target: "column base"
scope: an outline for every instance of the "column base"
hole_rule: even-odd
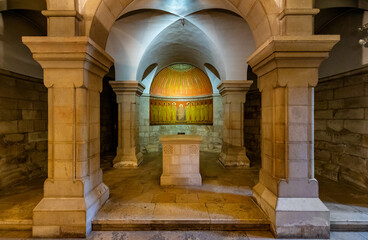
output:
[[[32,236],[40,238],[84,238],[91,232],[92,228],[91,221],[98,211],[109,197],[109,188],[103,183],[101,183],[84,197],[59,197],[61,198],[44,197],[33,211],[33,217]]]
[[[117,154],[117,155],[113,161],[113,167],[118,169],[125,168],[136,168],[142,163],[143,159],[143,154],[140,152],[135,155],[131,155]]]
[[[325,239],[329,239],[330,235],[330,213],[328,209],[319,198],[280,198],[278,197],[260,182],[253,189],[253,195],[257,202],[270,218],[271,224],[271,229],[274,235],[278,238],[302,238]]]
[[[160,179],[161,180],[160,182],[161,186],[201,186],[202,184],[202,179],[200,174],[182,174],[184,175],[179,174],[177,175],[162,175]]]
[[[250,161],[246,155],[246,149],[243,147],[229,147],[227,148],[222,150],[222,151],[219,156],[219,161],[226,167],[250,167]]]

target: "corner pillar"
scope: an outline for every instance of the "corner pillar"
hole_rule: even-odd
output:
[[[254,188],[253,194],[257,202],[270,218],[271,222],[271,229],[277,238],[329,238],[330,230],[330,212],[319,198],[318,191],[318,183],[314,176],[314,88],[318,82],[318,68],[322,61],[327,58],[332,48],[339,40],[338,36],[313,36],[275,36],[262,45],[248,60],[254,71],[258,76],[258,86],[262,94],[261,147],[262,169],[261,167],[259,182]]]
[[[44,184],[44,194],[43,198],[33,211],[33,224],[32,231],[33,237],[86,237],[91,230],[91,220],[100,208],[109,197],[109,190],[102,180],[102,171],[100,167],[100,93],[102,89],[102,79],[113,63],[113,59],[101,48],[88,37],[23,37],[23,41],[29,48],[33,54],[33,58],[41,65],[44,71],[44,83],[48,90],[48,177]]]
[[[244,146],[244,104],[246,100],[246,95],[253,81],[239,80],[228,80],[220,83],[218,88],[222,98],[224,112],[223,127],[223,144],[219,159],[222,164],[227,167],[250,166],[250,161],[246,155],[246,150]]]
[[[139,112],[140,96],[142,95],[145,88],[142,84],[136,81],[111,81],[110,84],[117,96],[118,110],[118,140],[117,155],[113,161],[114,164],[114,168],[121,168],[138,167],[143,160],[143,155],[140,151],[139,136]]]

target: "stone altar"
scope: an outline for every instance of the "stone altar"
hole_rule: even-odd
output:
[[[164,186],[170,185],[181,186],[202,186],[202,179],[199,170],[199,145],[202,141],[202,137],[198,135],[167,135],[163,136],[159,139],[163,146],[163,172],[161,176],[161,185]]]

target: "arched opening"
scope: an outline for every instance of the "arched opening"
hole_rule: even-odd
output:
[[[246,84],[245,89],[249,89],[247,78],[248,66],[245,60],[256,50],[250,26],[236,11],[208,2],[208,6],[193,5],[183,12],[179,9],[164,9],[151,6],[149,2],[137,1],[126,10],[112,26],[107,42],[106,50],[115,60],[116,79],[111,84],[119,100],[119,109],[122,113],[119,118],[122,133],[119,131],[123,146],[118,147],[117,155],[113,162],[115,168],[106,172],[104,181],[110,188],[112,197],[95,218],[93,226],[108,228],[112,218],[121,223],[118,227],[123,227],[127,217],[107,214],[108,209],[114,208],[121,213],[120,204],[143,204],[162,208],[164,203],[169,203],[173,214],[172,221],[182,222],[187,213],[182,216],[173,216],[184,208],[198,220],[211,218],[203,210],[215,214],[216,207],[209,210],[205,205],[217,201],[225,205],[224,215],[231,216],[230,225],[252,211],[256,211],[256,218],[267,229],[267,219],[263,213],[256,208],[255,202],[251,199],[249,190],[254,186],[258,169],[226,169],[222,166],[244,166],[249,163],[244,146],[243,122],[244,118],[243,110],[246,92],[239,92],[232,98],[232,84]],[[203,141],[200,147],[200,168],[203,179],[203,186],[199,188],[189,186],[163,187],[158,182],[162,169],[162,146],[159,140],[162,136],[180,133],[200,135]],[[168,216],[163,213],[149,223],[153,226]],[[153,212],[148,212],[143,216],[135,216],[141,221],[146,221],[152,217]],[[127,86],[133,94],[130,99],[123,94],[122,87]],[[218,88],[222,81],[231,80],[230,85],[220,86],[222,97]],[[221,163],[218,158],[225,144],[225,151],[221,156]],[[229,151],[234,145],[236,149],[234,156]],[[241,214],[236,216],[231,212],[234,208]],[[179,172],[184,169],[177,163],[176,167]],[[209,227],[211,223],[202,223],[202,227]],[[256,220],[248,218],[248,224]],[[145,172],[150,172],[150,176],[144,176]],[[133,170],[125,167],[139,167]],[[226,135],[226,145],[222,138]],[[228,117],[224,120],[225,111]],[[191,205],[184,207],[183,203]]]

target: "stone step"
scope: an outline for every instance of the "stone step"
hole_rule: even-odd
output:
[[[33,222],[31,219],[21,220],[16,220],[18,219],[13,220],[9,219],[10,220],[0,220],[0,231],[27,231],[32,230],[32,226]]]
[[[111,230],[261,230],[270,231],[270,225],[269,219],[250,197],[244,197],[244,203],[125,203],[108,200],[92,221],[92,229],[96,231]]]
[[[368,221],[331,221],[330,223],[330,227],[331,231],[346,232],[368,232]]]
[[[191,231],[201,230],[220,231],[270,231],[270,223],[265,221],[266,222],[261,222],[251,221],[247,222],[234,220],[232,221],[208,222],[204,221],[198,221],[194,220],[190,221],[172,220],[157,220],[145,221],[135,220],[125,221],[123,220],[119,221],[113,220],[115,221],[104,220],[106,221],[92,221],[92,230],[95,231],[178,231],[182,230]]]

